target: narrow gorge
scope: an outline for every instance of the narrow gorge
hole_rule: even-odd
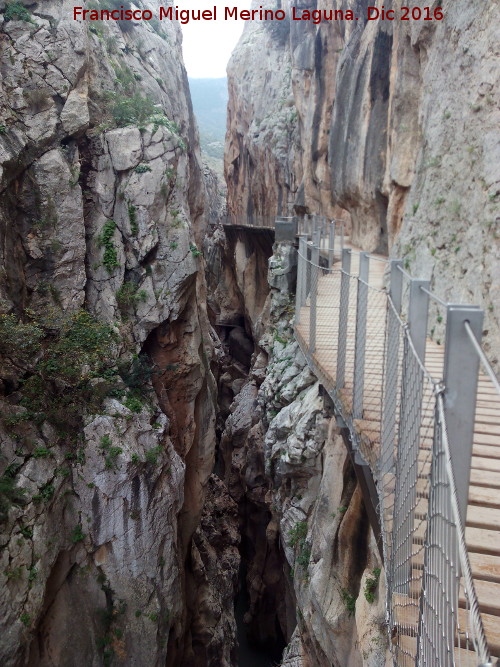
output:
[[[73,20],[73,0],[0,0],[0,664],[9,667],[97,667],[103,665],[190,667],[381,667],[392,663],[386,613],[383,559],[341,424],[327,394],[309,366],[294,335],[297,247],[295,238],[276,242],[274,229],[242,229],[246,223],[272,222],[276,216],[323,216],[341,221],[352,242],[364,250],[402,259],[406,270],[431,279],[432,287],[443,299],[477,304],[485,310],[484,341],[490,361],[498,366],[500,301],[500,115],[498,5],[494,0],[443,0],[444,20],[430,21],[247,22],[228,66],[229,97],[224,165],[226,187],[203,161],[182,53],[182,31],[177,21]],[[296,8],[350,10],[366,18],[368,0],[299,0]],[[87,9],[140,8],[159,14],[160,0],[81,0]],[[269,0],[265,7],[292,10],[289,1]],[[443,338],[443,327],[436,310],[433,336]],[[385,7],[401,11],[401,0],[385,0]]]

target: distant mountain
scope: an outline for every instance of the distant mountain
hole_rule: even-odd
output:
[[[194,111],[197,120],[200,134],[201,149],[211,157],[223,160],[225,134],[226,130],[226,119],[228,96],[226,78],[203,79],[194,79],[190,78],[189,82]]]

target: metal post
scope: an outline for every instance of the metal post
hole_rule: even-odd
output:
[[[321,233],[319,230],[313,233],[313,243],[311,257],[311,283],[310,306],[310,320],[309,345],[311,354],[315,353],[316,341],[317,307],[317,293],[319,273],[319,260]]]
[[[429,300],[429,296],[422,288],[430,290],[430,282],[425,280],[412,279],[410,283],[409,308],[408,318],[410,334],[412,341],[418,356],[422,363],[425,364],[425,354],[427,331],[427,327]]]
[[[350,280],[351,256],[350,250],[346,249],[342,253],[342,270],[340,294],[339,325],[338,335],[337,358],[336,385],[337,389],[343,388],[345,383],[346,350],[347,342],[347,330],[349,302]]]
[[[353,393],[353,419],[362,419],[363,411],[364,376],[366,337],[367,311],[368,294],[369,256],[368,252],[361,252],[359,259],[359,270],[357,296],[355,347],[354,378]]]
[[[329,248],[328,253],[328,267],[330,271],[333,267],[334,261],[334,255],[335,233],[335,219],[329,224],[329,237],[328,244]]]
[[[306,268],[305,291],[305,301],[309,297],[311,288],[311,263],[310,265],[311,257],[311,246],[307,240],[306,242],[306,251],[305,255],[306,259]]]
[[[452,461],[452,465],[458,493],[458,499],[462,523],[465,525],[470,475],[470,468],[477,393],[479,358],[472,348],[464,323],[468,322],[477,340],[481,341],[484,313],[479,308],[450,305],[447,310],[444,369],[444,410]]]
[[[384,384],[382,408],[382,434],[380,468],[383,473],[392,470],[394,453],[396,422],[397,394],[398,384],[400,336],[400,324],[397,317],[401,313],[402,301],[403,273],[399,270],[402,266],[402,260],[390,260],[390,274],[389,295],[392,305],[388,302],[384,377]]]
[[[307,239],[306,235],[301,235],[299,238],[299,243],[297,273],[296,298],[295,324],[300,324],[300,311],[305,302],[306,275]]]
[[[411,578],[411,564],[412,540],[416,502],[419,451],[423,386],[423,373],[408,340],[405,339],[401,394],[400,418],[396,472],[396,486],[394,510],[394,538],[398,548],[394,560],[394,583],[396,592],[404,593],[408,591]],[[428,288],[430,282],[412,279],[410,283],[409,324],[409,334],[418,359],[423,363],[425,354],[428,308],[428,295],[420,287]]]

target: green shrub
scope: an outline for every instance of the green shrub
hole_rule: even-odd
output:
[[[26,504],[25,489],[18,487],[15,480],[15,476],[19,470],[18,466],[9,466],[0,478],[0,523],[5,521],[7,518],[9,509],[13,505],[20,507]]]
[[[105,457],[105,469],[114,469],[116,465],[116,460],[119,455],[123,452],[122,448],[114,446],[116,447],[111,447],[107,450],[107,454]]]
[[[145,302],[147,299],[147,292],[144,290],[138,290],[138,286],[134,283],[130,281],[125,281],[116,293],[117,302],[120,308],[124,310],[130,306],[134,306],[141,302]]]
[[[77,524],[74,528],[71,535],[71,540],[73,543],[77,543],[83,541],[85,538],[85,534],[82,532],[82,528],[81,524]]]
[[[50,456],[51,454],[50,450],[48,448],[41,446],[42,447],[37,447],[33,452],[33,457],[36,458],[44,458]]]
[[[49,502],[52,498],[54,494],[55,490],[54,486],[48,482],[39,489],[39,493],[34,495],[31,500],[35,503],[45,502]]]
[[[195,244],[190,244],[190,250],[193,256],[193,257],[197,257],[201,255],[202,255],[202,251],[198,250]]]
[[[297,547],[298,545],[297,562],[304,570],[308,567],[311,555],[311,545],[306,540],[308,527],[306,522],[297,522],[293,528],[288,533],[289,540],[288,541],[289,546]]]
[[[135,172],[140,174],[145,173],[153,171],[152,170],[150,166],[145,164],[139,164],[134,170]]]
[[[151,362],[148,356],[144,354],[133,356],[131,361],[118,362],[118,373],[127,387],[131,389],[139,389],[144,391],[144,385],[149,383],[154,372]]]
[[[40,326],[30,323],[24,323],[20,321],[14,315],[0,314],[0,352],[7,356],[14,356],[16,360],[22,362],[30,359],[40,351],[41,347],[41,341],[44,336],[44,331]]]
[[[288,541],[289,546],[294,547],[304,541],[307,535],[307,531],[308,527],[306,522],[302,521],[303,522],[297,522],[295,525],[288,533],[289,540]]]
[[[356,604],[357,596],[353,595],[346,589],[342,587],[341,592],[342,599],[345,605],[348,612],[349,616],[353,616],[355,612],[355,608]]]
[[[30,615],[26,613],[23,613],[20,615],[20,619],[23,624],[27,627],[29,627],[31,623],[31,617]]]
[[[116,337],[111,327],[100,322],[83,309],[68,316],[60,316],[37,322],[45,337],[39,358],[32,363],[31,374],[23,380],[21,405],[28,407],[32,419],[40,423],[47,419],[54,425],[59,427],[59,432],[68,430],[74,434],[74,427],[79,424],[86,408],[97,407],[103,398],[103,387],[93,387],[90,381],[92,377],[100,377],[113,362],[112,355],[113,347]],[[17,350],[13,348],[12,353],[15,359]],[[86,373],[81,372],[86,367]]]
[[[14,20],[23,21],[37,25],[33,19],[29,11],[22,3],[18,1],[14,1],[7,4],[4,11],[4,18],[6,22]]]
[[[159,456],[161,454],[162,450],[161,446],[157,446],[157,447],[151,449],[147,451],[145,455],[146,461],[147,463],[156,464]]]
[[[139,230],[138,228],[136,208],[133,204],[128,204],[128,211],[130,227],[132,235],[137,236]]]
[[[0,135],[5,135],[7,132],[7,126],[4,124],[0,124]]]
[[[20,525],[20,531],[23,536],[27,539],[31,539],[33,536],[33,529],[32,527],[24,526]]]
[[[306,542],[301,546],[300,551],[297,557],[297,563],[305,569],[308,567],[311,555],[311,546]]]
[[[112,103],[110,111],[115,123],[119,127],[124,127],[128,125],[140,125],[146,123],[150,117],[154,115],[157,111],[154,101],[150,97],[145,97],[137,92],[131,95],[126,95],[113,92],[110,96]]]
[[[109,435],[105,435],[101,438],[100,445],[101,449],[103,449],[103,454],[105,458],[105,468],[109,470],[109,469],[113,469],[116,465],[116,460],[119,455],[123,452],[122,448],[112,445],[112,441]]]
[[[116,75],[116,82],[121,86],[123,90],[129,93],[132,93],[135,87],[135,80],[134,74],[130,68],[124,64],[122,64],[115,62],[111,63]]]
[[[124,404],[131,412],[136,413],[140,413],[143,407],[143,403],[138,397],[133,395],[130,395],[125,399]]]
[[[112,273],[115,268],[120,266],[117,255],[117,251],[113,241],[116,225],[113,220],[108,220],[104,225],[98,240],[100,246],[104,247],[104,254],[102,263],[110,274]]]
[[[381,572],[380,568],[374,568],[372,572],[372,576],[367,578],[365,583],[364,594],[365,598],[369,603],[373,603],[375,599],[375,593],[377,589]]]

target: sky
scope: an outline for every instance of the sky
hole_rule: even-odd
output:
[[[225,4],[219,0],[179,0],[173,3],[180,9],[212,9],[217,5],[217,21],[193,21],[181,26],[183,34],[183,56],[188,75],[192,78],[220,78],[226,76],[226,66],[232,51],[242,33],[246,21],[238,19],[224,20],[224,6],[238,6],[241,10],[250,8],[251,0],[225,0]]]

